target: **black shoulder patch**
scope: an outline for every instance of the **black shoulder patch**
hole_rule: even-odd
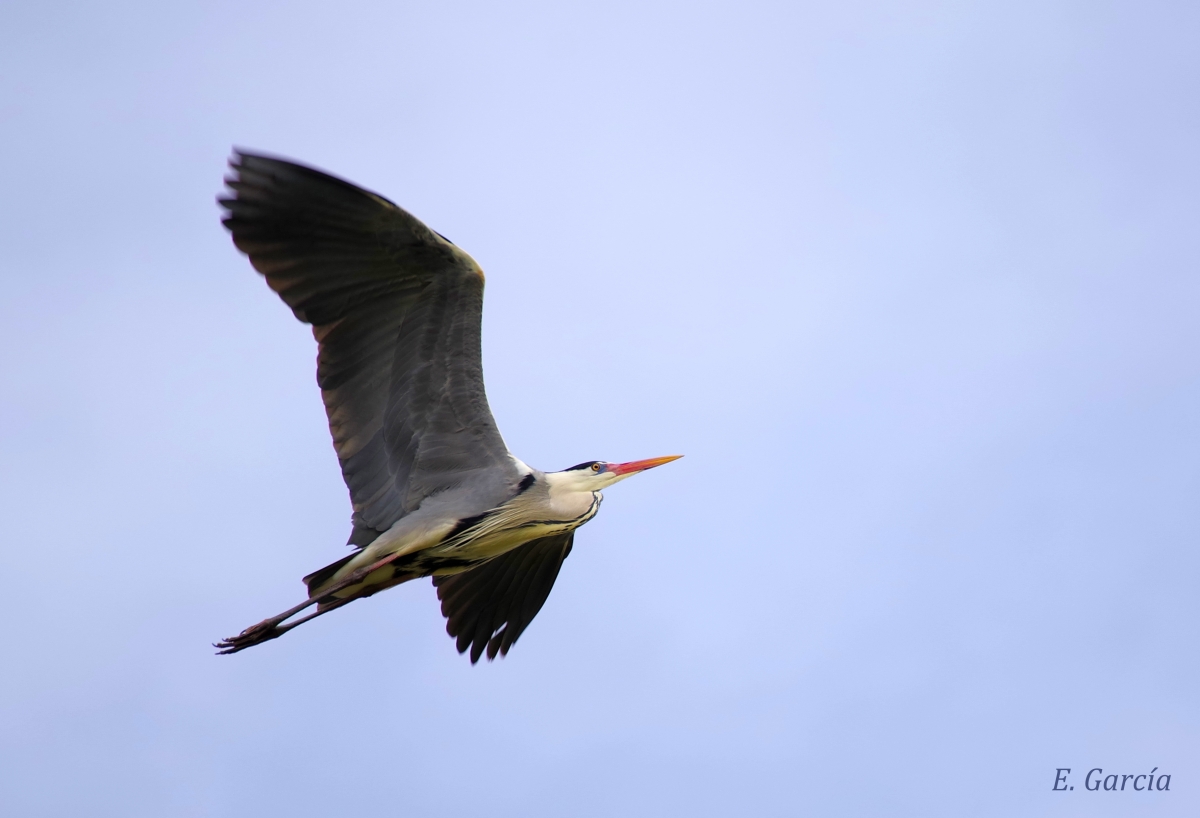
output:
[[[445,536],[442,541],[445,542],[454,538],[468,530],[488,517],[491,512],[484,512],[486,513],[465,518],[459,520],[454,529]]]
[[[523,477],[518,486],[517,494],[519,495],[530,488],[536,481],[535,475],[531,473]]]

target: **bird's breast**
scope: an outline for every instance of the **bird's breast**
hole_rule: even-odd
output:
[[[492,558],[534,540],[575,529],[590,520],[598,511],[602,498],[599,493],[585,492],[565,497],[551,498],[550,502],[537,508],[524,509],[522,513],[510,516],[501,512],[492,519],[485,519],[476,530],[455,541],[447,541],[437,550],[441,556],[451,557],[456,560],[484,560]]]

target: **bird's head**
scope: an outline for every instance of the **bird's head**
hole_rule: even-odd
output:
[[[622,463],[610,463],[602,461],[591,461],[579,464],[568,469],[553,474],[554,482],[559,483],[565,488],[576,491],[599,491],[611,485],[638,473],[678,459],[683,455],[676,455]]]

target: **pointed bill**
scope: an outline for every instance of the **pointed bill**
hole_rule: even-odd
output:
[[[676,455],[629,462],[617,464],[610,464],[608,468],[608,472],[618,475],[626,475],[650,469],[681,458],[683,455]]]

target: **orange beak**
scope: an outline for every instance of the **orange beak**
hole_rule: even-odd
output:
[[[610,464],[607,471],[616,475],[626,475],[650,469],[681,458],[683,455],[676,455],[649,459],[618,464]]]

